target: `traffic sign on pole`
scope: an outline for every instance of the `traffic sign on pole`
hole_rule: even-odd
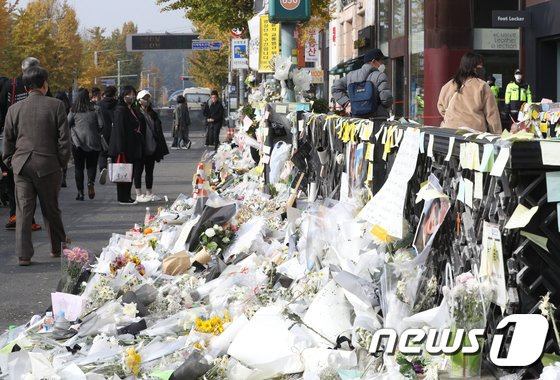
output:
[[[214,40],[196,40],[192,41],[192,50],[220,50],[222,47],[222,43],[218,41]]]

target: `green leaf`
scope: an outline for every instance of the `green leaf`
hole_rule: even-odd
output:
[[[557,362],[560,362],[560,356],[555,354],[544,353],[541,359],[541,361],[542,365],[546,367],[547,366],[552,365]]]

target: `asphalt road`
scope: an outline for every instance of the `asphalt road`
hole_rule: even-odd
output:
[[[31,267],[18,267],[15,252],[15,231],[4,230],[4,225],[8,218],[8,208],[0,208],[0,333],[11,325],[17,325],[27,322],[34,314],[43,313],[50,304],[50,293],[55,290],[60,277],[61,268],[60,259],[54,259],[49,256],[50,246],[47,234],[44,230],[33,233],[35,252]],[[104,186],[96,184],[96,196],[94,200],[87,199],[81,202],[75,200],[77,192],[75,185],[73,168],[69,168],[67,178],[68,187],[61,189],[59,201],[67,234],[74,244],[85,248],[98,254],[106,246],[112,233],[123,233],[135,224],[143,220],[147,204],[154,210],[165,202],[141,204],[129,206],[119,205],[116,200],[116,185],[108,183]],[[191,182],[198,162],[205,150],[203,136],[203,131],[191,131],[192,146],[190,150],[171,150],[171,154],[165,157],[164,161],[156,164],[154,176],[154,192],[162,197],[166,194],[172,201],[181,193],[190,194],[192,190]],[[43,225],[42,216],[38,205],[36,219],[39,224]],[[167,135],[169,144],[171,138]]]

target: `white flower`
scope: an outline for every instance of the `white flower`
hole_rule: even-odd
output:
[[[216,231],[212,228],[208,228],[205,232],[205,235],[210,238],[214,237],[216,235]]]
[[[135,303],[126,303],[125,305],[124,303],[123,314],[131,318],[135,318],[137,314],[137,304]]]
[[[222,240],[222,242],[226,244],[230,242],[230,239],[228,237],[224,237]]]
[[[213,226],[214,231],[215,230],[219,230],[220,226],[216,224]]]
[[[544,367],[543,371],[540,377],[539,376],[539,380],[555,380],[560,378],[560,362],[557,362],[553,365],[551,365]]]
[[[472,293],[474,292],[478,292],[479,285],[477,281],[473,278],[471,278],[467,280],[465,284],[467,291]]]

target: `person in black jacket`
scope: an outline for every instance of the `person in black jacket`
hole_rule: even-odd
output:
[[[158,115],[153,109],[151,105],[151,94],[145,90],[138,92],[137,99],[140,105],[140,110],[145,121],[144,148],[144,154],[143,159],[139,165],[135,167],[134,176],[136,195],[136,200],[140,202],[158,201],[162,199],[152,192],[153,182],[153,175],[155,163],[161,161],[165,155],[169,154],[169,150],[163,133],[162,124]],[[145,169],[146,194],[142,194],[142,174]]]
[[[223,106],[219,100],[218,93],[215,89],[211,93],[211,101],[209,105],[207,104],[204,110],[204,115],[207,119],[207,135],[206,144],[210,146],[214,146],[216,151],[220,143],[219,140],[220,129],[222,127],[224,115],[224,110]]]
[[[106,143],[105,146],[109,147],[111,136],[111,132],[113,125],[114,115],[118,102],[116,98],[117,90],[115,86],[108,86],[103,93],[103,97],[96,105],[99,109],[103,118],[104,124],[103,123],[102,137]],[[104,149],[100,153],[98,161],[98,165],[100,172],[99,184],[103,185],[106,183],[107,173],[107,160],[109,157],[108,151]]]
[[[113,128],[111,134],[109,149],[109,154],[113,162],[117,162],[119,158],[133,164],[133,169],[142,163],[145,126],[145,121],[139,109],[134,105],[136,96],[136,90],[131,86],[124,86],[121,90],[114,116]],[[138,203],[131,196],[132,181],[125,183],[117,183],[117,194],[119,203],[125,205]]]
[[[28,93],[23,83],[23,75],[18,76],[20,77],[5,81],[3,85],[0,89],[0,134],[3,130],[6,116],[10,106],[28,97]],[[15,188],[14,175],[12,170],[7,170],[6,183],[8,194],[8,201],[10,209],[10,216],[5,228],[11,230],[15,230],[16,226],[16,207]],[[30,67],[39,66],[40,62],[39,60],[33,57],[28,57],[23,60],[21,65],[22,73]],[[33,218],[32,225],[32,231],[36,231],[41,230],[42,227],[38,224],[36,224]],[[50,92],[48,92],[46,96],[50,96]]]
[[[65,105],[66,113],[69,114],[70,112],[71,104],[69,99],[65,92],[61,91],[59,91],[54,94],[54,98],[61,100]],[[66,189],[67,185],[67,181],[66,183],[67,175],[67,165],[63,170],[62,182],[61,187]]]

